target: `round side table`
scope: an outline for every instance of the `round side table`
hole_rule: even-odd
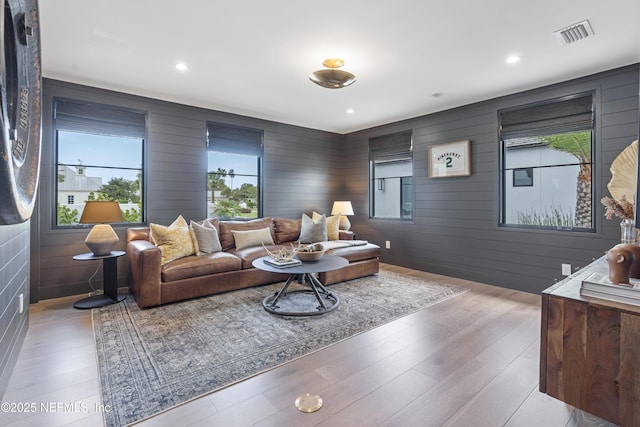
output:
[[[126,295],[119,295],[118,292],[117,258],[125,255],[126,251],[112,251],[109,255],[96,256],[92,253],[87,253],[76,255],[72,258],[77,261],[87,261],[102,260],[103,264],[103,287],[104,293],[100,295],[96,295],[85,298],[75,302],[74,307],[80,309],[85,309],[96,308],[115,303],[120,302],[126,298]]]

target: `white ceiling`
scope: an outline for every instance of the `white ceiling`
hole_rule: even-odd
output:
[[[640,62],[640,0],[444,0],[326,0],[319,3],[301,0],[39,0],[43,75],[51,78],[328,131],[344,133],[438,111],[626,65]],[[322,67],[324,58],[339,57],[345,60],[344,68],[359,77],[351,87],[335,90],[322,88],[310,82],[307,75]],[[553,32],[588,18],[596,35],[570,45],[560,45]],[[522,55],[520,63],[508,65],[505,58],[514,54]],[[191,68],[185,72],[177,71],[174,64],[183,61]],[[347,108],[353,108],[356,113],[346,114]]]

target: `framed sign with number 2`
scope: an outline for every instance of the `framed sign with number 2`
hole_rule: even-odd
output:
[[[437,144],[434,144],[428,147],[429,167],[429,178],[437,178],[461,176],[471,176],[471,170],[470,145],[470,140],[464,140],[460,141]]]

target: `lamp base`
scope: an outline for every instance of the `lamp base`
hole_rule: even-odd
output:
[[[342,215],[340,216],[339,229],[345,231],[346,231],[350,230],[351,226],[351,224],[346,215]]]
[[[100,256],[109,255],[119,240],[118,236],[109,224],[97,224],[92,228],[84,242],[95,256]]]

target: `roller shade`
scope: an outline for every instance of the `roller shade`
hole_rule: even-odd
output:
[[[210,123],[207,126],[207,149],[210,151],[215,151],[256,156],[261,156],[263,149],[263,132],[262,130]]]
[[[501,111],[499,115],[500,123],[500,134],[501,140],[562,133],[589,130],[593,127],[593,94],[588,94],[543,104]]]
[[[405,158],[411,158],[413,149],[412,144],[412,132],[408,131],[391,135],[383,136],[369,139],[369,159],[372,161],[378,161],[399,160]]]
[[[146,114],[132,111],[124,110],[113,107],[97,105],[87,104],[75,101],[63,100],[56,100],[54,113],[55,125],[58,130],[64,130],[117,136],[132,137],[146,139]]]

